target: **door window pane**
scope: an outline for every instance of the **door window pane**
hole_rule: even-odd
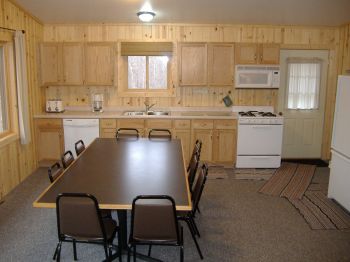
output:
[[[319,99],[320,77],[321,63],[288,63],[288,78],[287,109],[318,109],[319,105]]]
[[[131,89],[145,89],[146,87],[146,56],[128,56],[128,88]]]
[[[167,76],[168,66],[167,68],[168,62],[168,57],[166,56],[149,56],[149,88],[152,89],[166,89],[167,87]]]

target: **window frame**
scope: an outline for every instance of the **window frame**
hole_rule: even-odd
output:
[[[12,40],[4,40],[6,41],[0,39],[0,45],[3,49],[4,67],[5,87],[6,105],[7,111],[6,109],[7,119],[7,129],[0,133],[0,147],[4,146],[18,139],[19,137],[18,132],[17,111],[17,103],[15,71],[14,48],[14,44]]]
[[[131,89],[128,88],[128,55],[122,56],[120,51],[121,43],[119,43],[118,50],[119,48],[118,57],[118,84],[117,91],[119,97],[176,97],[176,89],[177,83],[175,83],[176,79],[176,52],[175,47],[171,56],[168,56],[167,75],[167,89],[151,89],[147,88],[149,79],[148,74],[148,57],[156,55],[143,55],[146,56],[146,89],[137,89],[139,88]]]

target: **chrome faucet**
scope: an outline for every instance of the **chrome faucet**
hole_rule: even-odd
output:
[[[148,101],[146,101],[144,102],[145,106],[145,111],[147,115],[149,111],[154,105],[155,107],[155,103],[150,105]]]

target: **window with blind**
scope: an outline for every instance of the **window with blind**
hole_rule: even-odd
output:
[[[319,105],[319,100],[321,73],[321,61],[318,59],[300,59],[294,58],[287,61],[288,66],[287,85],[287,109],[294,109],[309,110],[318,109]]]
[[[122,77],[125,80],[120,84],[125,87],[121,91],[130,95],[134,94],[152,96],[152,94],[157,95],[162,95],[167,96],[172,94],[171,85],[171,73],[172,51],[172,43],[166,42],[123,42],[121,45],[121,56],[123,71]]]

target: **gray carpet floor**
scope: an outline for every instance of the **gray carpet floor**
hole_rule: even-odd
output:
[[[228,178],[208,180],[201,203],[201,212],[197,220],[202,236],[199,240],[206,261],[333,261],[350,261],[350,232],[335,230],[311,230],[299,213],[286,199],[268,196],[257,193],[265,181],[243,180],[235,180],[233,174],[228,174]],[[0,207],[0,261],[51,261],[57,241],[55,209],[32,208],[32,203],[49,184],[46,169],[39,169],[28,178],[5,198],[5,202]],[[102,261],[104,255],[102,247],[93,245],[78,245],[78,257],[80,261]],[[178,249],[173,247],[161,248],[155,247],[152,251],[154,256],[165,261],[179,261],[179,254]],[[193,242],[184,224],[185,244],[185,261],[200,261]],[[317,168],[314,181],[327,183],[329,168]],[[73,261],[72,248],[70,244],[63,244],[62,261]]]

